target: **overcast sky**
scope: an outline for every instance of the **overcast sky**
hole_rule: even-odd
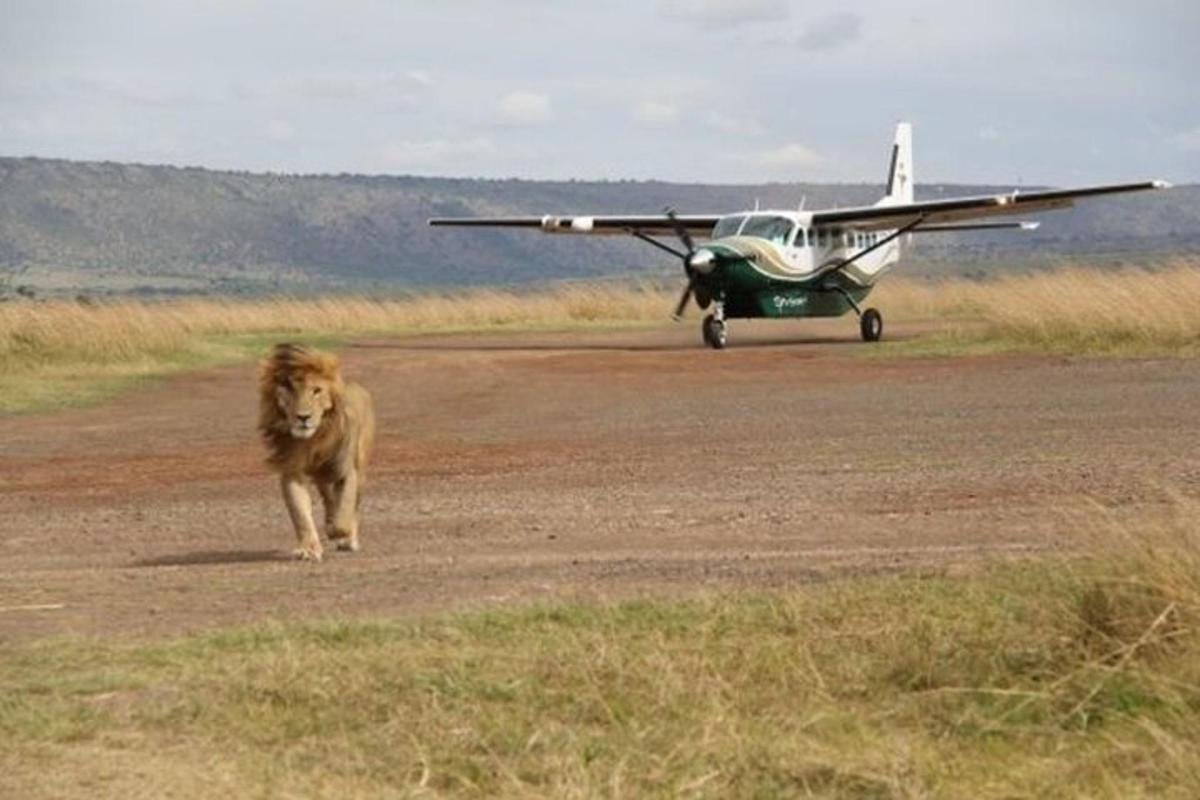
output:
[[[1063,185],[1151,177],[1200,182],[1200,1],[1012,0],[1007,2],[842,0],[610,0],[604,3],[539,0],[93,0],[0,0],[0,154],[177,164],[262,171],[589,179],[654,178],[686,182],[881,181],[896,120],[914,122],[917,180]]]

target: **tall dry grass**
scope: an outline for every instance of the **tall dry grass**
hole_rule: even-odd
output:
[[[597,284],[568,285],[529,294],[486,289],[388,299],[353,297],[187,300],[163,302],[119,301],[82,304],[70,301],[0,304],[0,412],[93,401],[120,391],[131,380],[254,357],[272,339],[291,337],[317,340],[359,335],[399,335],[459,331],[558,329],[629,324],[666,324],[679,287]],[[1175,262],[1157,270],[1098,271],[1078,269],[976,282],[960,279],[929,283],[897,277],[886,280],[871,301],[890,319],[933,321],[940,332],[915,345],[915,352],[954,353],[1007,350],[1079,354],[1156,354],[1197,355],[1200,351],[1200,270],[1195,263]],[[874,350],[887,355],[914,351],[911,344]]]
[[[0,304],[0,369],[13,370],[72,360],[90,363],[121,362],[182,352],[196,346],[197,338],[265,334],[353,335],[523,328],[575,327],[580,325],[665,322],[676,291],[649,285],[587,284],[525,294],[496,289],[379,300],[361,297],[250,300],[204,299],[163,302],[118,301],[83,304],[70,301]],[[1002,277],[984,283],[959,279],[925,283],[898,276],[883,283],[871,302],[893,318],[966,323],[973,336],[1053,350],[1190,349],[1200,344],[1200,264],[1177,262],[1158,270],[1101,271],[1082,269]]]
[[[434,332],[571,328],[592,325],[636,324],[665,319],[673,301],[669,293],[648,285],[569,285],[531,294],[489,290],[379,300],[365,297],[281,298],[258,300],[213,299],[149,302],[126,300],[83,304],[70,301],[0,304],[0,413],[101,401],[144,379],[181,371],[254,358],[273,340],[293,338],[327,344],[329,339],[360,335],[405,335]]]
[[[671,306],[670,294],[648,285],[624,286],[595,284],[562,287],[528,295],[492,289],[381,300],[359,297],[334,297],[303,299],[278,298],[264,300],[200,299],[164,302],[119,301],[82,304],[73,301],[0,304],[0,369],[34,368],[65,360],[91,363],[124,362],[185,352],[205,337],[280,334],[334,335],[438,332],[442,331],[575,326],[590,323],[629,323],[664,319]]]
[[[1169,353],[1194,354],[1200,347],[1200,263],[1180,260],[1155,270],[1133,269],[1110,271],[1076,268],[1029,275],[1012,275],[981,282],[958,279],[928,283],[900,280],[883,283],[873,302],[886,311],[908,318],[947,322],[950,333],[961,340],[1019,349],[1076,354]]]

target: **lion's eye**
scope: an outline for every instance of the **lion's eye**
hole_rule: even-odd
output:
[[[314,395],[318,395],[322,392],[320,387],[314,387],[312,390],[312,394]]]

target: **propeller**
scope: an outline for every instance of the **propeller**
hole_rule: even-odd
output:
[[[678,219],[676,211],[670,207],[666,207],[664,212],[670,221],[677,237],[685,249],[682,260],[688,277],[688,281],[672,315],[677,322],[681,319],[689,301],[695,296],[697,304],[702,310],[707,308],[711,302],[711,297],[707,290],[698,285],[698,275],[691,265],[692,259],[696,252],[694,242],[686,226]]]

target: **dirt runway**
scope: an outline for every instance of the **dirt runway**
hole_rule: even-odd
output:
[[[246,365],[177,378],[96,408],[0,420],[0,642],[50,635],[160,635],[266,619],[393,615],[564,598],[603,599],[746,587],[778,587],[855,572],[923,568],[939,570],[1073,544],[1082,523],[1069,511],[1091,500],[1128,516],[1160,513],[1166,487],[1190,493],[1200,487],[1200,362],[1183,360],[1103,360],[1012,357],[925,359],[865,357],[852,324],[735,323],[731,350],[701,350],[693,326],[661,331],[449,337],[359,342],[343,351],[348,376],[366,384],[376,396],[381,431],[367,490],[362,553],[330,553],[321,565],[292,562],[290,525],[255,433],[255,367]]]

